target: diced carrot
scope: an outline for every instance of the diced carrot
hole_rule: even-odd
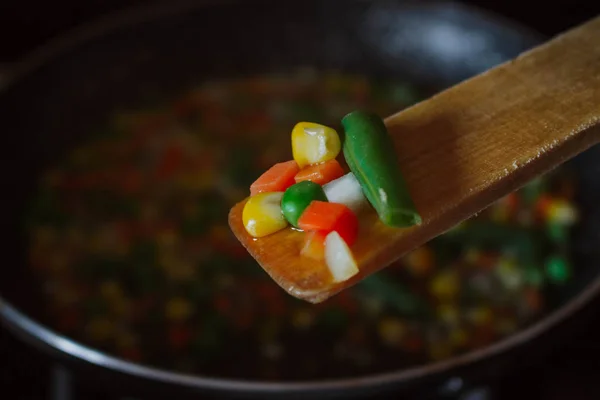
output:
[[[321,260],[324,259],[324,242],[327,235],[322,231],[311,231],[306,234],[304,238],[304,245],[301,251],[301,255],[307,257],[317,260]]]
[[[344,171],[343,169],[337,160],[333,159],[334,160],[327,161],[323,163],[312,165],[302,169],[296,174],[295,179],[296,183],[307,180],[311,181],[318,184],[323,185],[344,175]]]
[[[326,234],[335,230],[350,247],[356,239],[358,231],[358,220],[355,214],[345,205],[338,203],[332,203],[320,201],[312,201],[299,218],[298,225],[303,231],[321,231]]]
[[[294,176],[298,173],[299,168],[295,160],[275,164],[258,178],[250,187],[251,196],[265,192],[282,192],[295,183]]]

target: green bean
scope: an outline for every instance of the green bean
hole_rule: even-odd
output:
[[[374,114],[360,111],[354,111],[343,118],[342,123],[345,133],[343,152],[347,163],[361,185],[366,196],[377,212],[381,221],[388,225],[398,227],[406,227],[421,223],[421,217],[416,209],[398,165],[393,143],[381,118]]]

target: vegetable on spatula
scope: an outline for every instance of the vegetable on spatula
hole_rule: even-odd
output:
[[[444,232],[535,178],[559,165],[600,141],[600,76],[598,72],[600,25],[600,18],[596,18],[504,64],[442,92],[385,120],[385,126],[391,140],[379,140],[360,127],[369,117],[357,114],[343,123],[345,131],[344,155],[350,159],[349,165],[374,209],[367,207],[360,213],[359,234],[350,248],[358,272],[343,281],[337,281],[326,262],[300,256],[305,233],[284,229],[256,240],[246,232],[241,217],[246,200],[234,206],[229,215],[229,223],[235,235],[257,261],[278,284],[292,295],[315,303],[322,301],[386,266],[406,253]],[[377,165],[380,154],[373,154],[359,143],[371,143],[378,149],[387,148],[382,160],[389,160],[391,149],[403,174],[400,181],[390,172],[373,175],[372,163],[364,164],[359,157],[350,158],[346,155],[361,151],[369,153],[367,158]],[[335,151],[320,152],[312,140],[310,151],[333,159]],[[364,177],[375,177],[378,183],[365,189]],[[402,195],[408,191],[420,218]],[[395,211],[381,209],[392,197]],[[305,157],[299,162],[301,169],[313,162]],[[397,227],[417,222],[421,224],[401,228]],[[326,144],[327,134],[320,134]],[[400,187],[390,189],[396,181]],[[321,157],[318,162],[328,161]]]
[[[397,157],[394,151],[394,144],[382,119],[374,114],[361,111],[355,111],[345,116],[342,120],[345,133],[343,148],[345,159],[354,175],[360,183],[364,193],[377,212],[380,218],[385,224],[396,227],[407,227],[421,223],[421,218],[416,209],[398,165]]]

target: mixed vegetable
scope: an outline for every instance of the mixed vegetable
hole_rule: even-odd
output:
[[[304,246],[298,252],[315,260],[324,260],[334,282],[347,280],[359,272],[350,247],[357,238],[359,225],[356,213],[369,203],[374,207],[383,223],[396,227],[407,227],[421,223],[421,218],[416,210],[398,166],[393,143],[382,119],[375,114],[362,111],[353,111],[341,119],[345,134],[343,144],[335,129],[320,124],[305,122],[296,124],[291,134],[293,160],[276,164],[260,176],[250,187],[250,196],[243,209],[243,222],[247,232],[256,238],[268,235],[287,228],[286,220],[291,226],[307,233]],[[351,170],[347,175],[336,159],[342,148],[346,162]],[[280,214],[276,211],[279,200],[281,208]],[[327,184],[327,192],[322,186]]]
[[[150,110],[120,112],[99,134],[80,145],[44,174],[28,214],[29,260],[47,300],[47,311],[52,328],[81,342],[124,359],[189,373],[249,379],[323,379],[388,371],[438,360],[485,346],[532,323],[551,308],[553,290],[568,283],[578,271],[569,264],[569,231],[579,218],[572,199],[576,188],[566,169],[560,169],[501,200],[477,216],[407,255],[392,266],[317,306],[295,299],[273,283],[231,234],[226,222],[229,209],[245,195],[257,176],[285,159],[296,162],[278,167],[274,178],[254,186],[252,218],[270,222],[255,225],[265,234],[283,226],[320,227],[304,236],[303,257],[339,257],[356,232],[350,212],[357,216],[366,203],[359,174],[346,172],[331,158],[311,167],[312,157],[300,166],[291,153],[289,129],[299,121],[320,121],[332,127],[350,110],[372,107],[378,115],[388,115],[420,99],[411,85],[336,74],[303,73],[256,77],[205,84]],[[388,218],[415,219],[409,204],[401,203],[408,212],[392,213]],[[319,228],[338,225],[337,234],[328,236]],[[346,137],[337,152],[353,152]],[[323,207],[339,217],[321,219]],[[343,260],[336,263],[352,267]]]

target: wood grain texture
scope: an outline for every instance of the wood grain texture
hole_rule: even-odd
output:
[[[245,200],[233,207],[229,216],[230,226],[236,236],[274,281],[293,296],[315,303],[322,301],[386,266],[404,254],[442,233],[538,176],[557,166],[600,141],[600,16],[510,61],[449,89],[427,100],[386,119],[386,124],[394,140],[399,162],[416,205],[423,218],[423,224],[409,229],[393,229],[382,224],[372,209],[361,215],[360,236],[352,248],[361,271],[349,281],[333,284],[325,264],[298,256],[304,234],[290,229],[256,240],[247,234],[240,219]]]

